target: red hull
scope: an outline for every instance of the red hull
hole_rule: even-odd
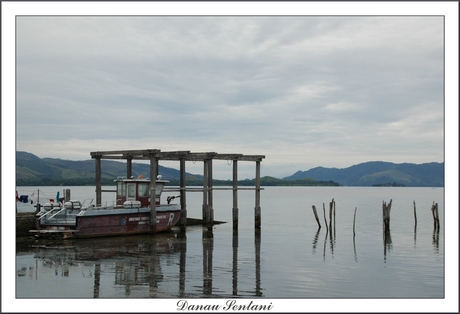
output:
[[[77,216],[76,221],[76,226],[73,227],[67,226],[56,227],[50,226],[44,229],[54,234],[54,230],[65,238],[84,238],[95,237],[146,234],[151,233],[150,229],[150,213],[128,213],[106,215],[88,216]],[[180,211],[156,212],[156,224],[155,233],[167,231],[174,227],[180,219]]]

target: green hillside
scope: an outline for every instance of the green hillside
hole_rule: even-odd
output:
[[[76,161],[50,158],[45,158],[41,159],[34,155],[26,152],[16,152],[16,186],[48,186],[59,185],[72,186],[95,185],[95,160]],[[101,160],[102,185],[113,185],[115,177],[126,176],[126,163],[108,160]],[[286,185],[312,186],[323,185],[338,185],[337,183],[328,181],[322,182],[306,178],[288,182],[281,179],[270,177],[261,177],[261,185],[265,186]],[[158,170],[163,179],[170,181],[169,185],[174,186],[180,185],[180,171],[169,167],[164,167],[160,165]],[[136,177],[140,175],[144,176],[150,172],[150,164],[132,163],[132,175]],[[203,186],[203,176],[186,173],[186,185],[191,186]],[[230,180],[217,180],[213,179],[213,185],[218,186],[230,186],[234,183]],[[238,181],[238,186],[255,186],[255,179]]]
[[[440,187],[444,186],[444,163],[411,164],[407,163],[399,164],[377,161],[363,163],[342,169],[318,167],[305,171],[299,171],[288,177],[282,179],[266,176],[261,178],[261,186],[400,186],[413,186]],[[50,158],[40,158],[30,153],[24,152],[16,152],[16,186],[41,186],[64,185],[68,186],[95,185],[95,160],[76,161]],[[126,163],[118,161],[106,160],[101,160],[102,178],[102,185],[113,185],[115,177],[126,176]],[[170,181],[169,185],[179,186],[180,170],[159,165],[159,172],[163,178]],[[132,163],[132,175],[137,178],[140,174],[144,176],[150,172],[150,165],[145,163]],[[203,184],[203,176],[186,173],[186,186],[199,186]],[[212,185],[221,186],[230,186],[234,183],[230,180],[214,180]],[[255,179],[249,180],[238,181],[238,186],[255,186]]]

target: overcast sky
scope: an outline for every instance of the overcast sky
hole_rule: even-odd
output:
[[[444,18],[440,16],[306,16],[17,16],[16,21],[16,149],[44,157],[78,160],[90,159],[90,151],[155,148],[164,151],[187,150],[195,152],[241,153],[267,156],[262,163],[262,174],[280,178],[319,166],[343,168],[367,161],[407,162],[412,163],[442,162],[444,158]],[[226,161],[215,161],[214,178],[230,179],[232,175]],[[239,178],[254,177],[254,163],[239,163]],[[187,172],[202,173],[202,164],[187,163]],[[178,163],[159,162],[163,165],[178,168]]]

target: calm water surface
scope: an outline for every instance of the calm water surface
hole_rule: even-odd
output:
[[[18,243],[16,249],[16,298],[256,298],[444,298],[444,208],[442,188],[328,187],[269,187],[261,192],[262,226],[260,232],[254,231],[254,191],[240,191],[238,197],[240,222],[238,232],[232,231],[232,191],[214,191],[214,218],[228,223],[215,225],[211,233],[200,226],[188,226],[185,236],[177,230],[164,234],[79,240],[54,240]],[[188,217],[201,218],[202,193],[188,192],[187,197]],[[385,234],[382,222],[382,202],[392,201],[390,232]],[[74,200],[94,197],[94,187],[70,187]],[[432,202],[439,203],[440,232],[435,232],[431,208]],[[323,202],[329,225],[329,201],[335,200],[335,212],[330,227],[324,223]],[[40,187],[42,193],[52,199],[64,187]],[[30,194],[38,189],[34,187],[18,187],[19,194]],[[319,229],[312,210],[312,205],[316,206],[322,227]],[[103,192],[103,202],[112,200],[113,194]],[[417,225],[414,216],[414,200],[416,204]],[[26,205],[18,209],[27,210]],[[355,220],[355,234],[352,228]]]

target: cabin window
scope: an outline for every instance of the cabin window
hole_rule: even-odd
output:
[[[125,184],[122,182],[117,182],[117,196],[120,197],[125,197],[126,195]]]
[[[130,198],[135,198],[136,186],[135,184],[127,184],[127,197]]]
[[[139,183],[138,186],[138,197],[148,197],[149,195],[149,183]]]

